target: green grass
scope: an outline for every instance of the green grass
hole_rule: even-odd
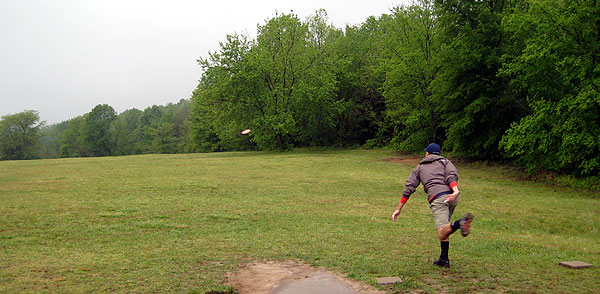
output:
[[[198,293],[228,290],[223,283],[225,273],[249,262],[271,260],[302,260],[372,284],[377,276],[400,276],[405,281],[391,292],[462,293],[587,293],[600,291],[600,199],[598,192],[584,191],[516,180],[501,169],[473,165],[459,166],[461,198],[455,217],[469,211],[475,215],[472,234],[467,239],[455,234],[451,239],[450,255],[452,267],[449,271],[436,268],[430,264],[439,254],[439,244],[422,188],[407,203],[398,223],[391,221],[391,215],[398,203],[405,179],[413,167],[381,160],[394,155],[386,151],[346,151],[267,153],[259,152],[137,156],[0,162],[0,293],[77,293],[100,292],[140,293]],[[596,265],[592,269],[573,270],[558,266],[559,261],[580,260]]]

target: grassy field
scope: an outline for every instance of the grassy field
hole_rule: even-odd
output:
[[[383,160],[395,155],[389,151],[346,151],[267,153],[259,152],[137,156],[0,162],[0,293],[79,293],[102,292],[137,293],[199,293],[230,290],[223,283],[225,273],[249,262],[272,260],[301,260],[373,284],[377,276],[400,276],[405,281],[390,292],[427,293],[600,293],[600,194],[596,191],[583,191],[517,180],[502,169],[472,165],[459,165],[461,198],[455,217],[471,211],[475,216],[472,233],[468,238],[452,235],[450,248],[451,270],[443,270],[430,265],[439,254],[439,244],[422,187],[407,203],[398,223],[390,217],[398,203],[405,179],[413,168],[411,164],[390,163]],[[574,270],[558,266],[559,261],[580,260],[596,265],[592,269]]]

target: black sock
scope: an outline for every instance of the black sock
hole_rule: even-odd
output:
[[[449,241],[441,241],[441,250],[440,259],[448,259]]]
[[[451,225],[451,228],[453,232],[459,229],[460,229],[460,220],[458,220],[454,221]]]

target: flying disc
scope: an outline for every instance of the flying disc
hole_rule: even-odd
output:
[[[243,131],[240,133],[244,135],[249,133],[252,131],[249,129],[247,129]]]

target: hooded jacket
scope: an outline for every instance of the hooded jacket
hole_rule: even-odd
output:
[[[433,201],[438,195],[452,193],[452,187],[457,185],[458,177],[457,169],[450,160],[438,155],[432,154],[428,156],[424,157],[414,169],[406,181],[402,197],[404,202],[413,194],[421,182],[424,188],[425,193],[427,193],[429,202]]]

